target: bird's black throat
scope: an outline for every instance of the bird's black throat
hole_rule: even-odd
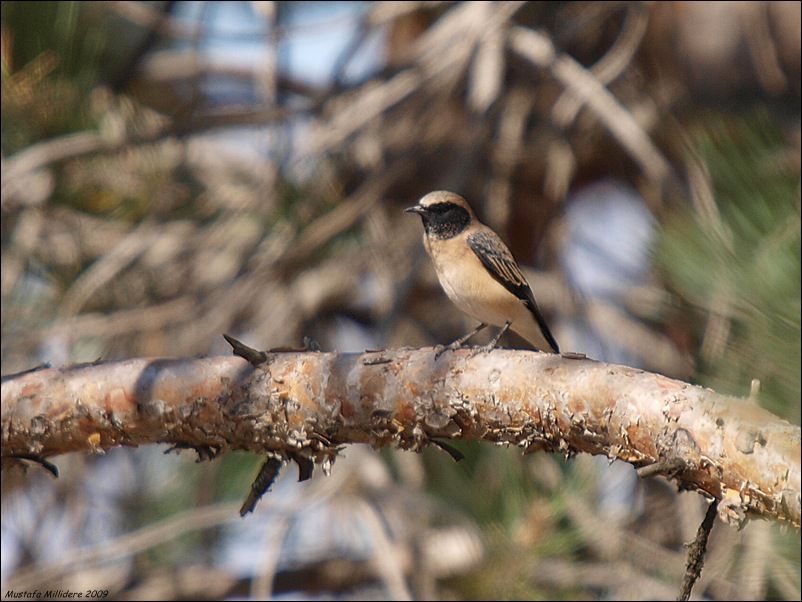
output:
[[[446,202],[427,206],[424,211],[420,213],[423,223],[424,228],[428,236],[443,240],[453,238],[465,230],[469,225],[471,220],[470,215],[466,209],[454,203]]]

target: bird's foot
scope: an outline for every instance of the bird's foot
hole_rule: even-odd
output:
[[[454,351],[462,348],[462,342],[456,341],[448,345],[435,345],[435,360],[437,360],[441,355],[447,351]]]
[[[486,345],[473,349],[468,357],[473,357],[480,353],[488,353],[495,349],[500,339],[505,332],[510,328],[511,322],[507,321],[505,324],[492,340]]]
[[[435,360],[447,350],[454,351],[462,348],[466,341],[482,330],[487,327],[487,323],[480,323],[476,328],[467,334],[457,339],[447,346],[438,345],[434,348],[436,349]]]
[[[470,358],[474,357],[477,355],[484,353],[488,353],[495,349],[496,345],[495,341],[491,341],[491,342],[485,345],[472,348],[468,356]]]

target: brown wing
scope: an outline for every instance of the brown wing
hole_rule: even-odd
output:
[[[550,331],[541,312],[538,307],[531,289],[511,253],[504,243],[495,235],[484,231],[480,231],[471,234],[466,238],[470,247],[493,278],[524,303],[533,315],[541,330],[544,337],[555,353],[559,353],[559,346]]]

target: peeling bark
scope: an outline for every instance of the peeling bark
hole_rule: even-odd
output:
[[[71,451],[100,453],[113,446],[164,442],[201,448],[239,449],[308,458],[327,469],[341,444],[358,443],[420,450],[435,438],[477,440],[520,446],[525,452],[544,450],[570,455],[580,452],[605,455],[641,467],[657,463],[671,468],[664,471],[684,488],[701,490],[722,501],[720,517],[740,520],[746,512],[800,526],[800,430],[747,400],[723,396],[711,390],[628,367],[526,351],[500,350],[471,356],[469,349],[448,353],[436,360],[433,348],[344,354],[307,352],[269,354],[267,362],[254,368],[241,358],[223,357],[200,359],[139,359],[58,369],[44,369],[4,378],[2,386],[2,456],[33,454],[43,458]]]

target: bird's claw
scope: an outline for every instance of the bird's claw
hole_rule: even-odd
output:
[[[471,358],[483,353],[489,353],[497,347],[493,342],[489,344],[472,348],[467,357]]]
[[[441,355],[447,351],[454,351],[462,348],[462,345],[456,342],[448,345],[436,345],[435,348],[436,352],[435,353],[435,360],[437,360]]]
[[[488,353],[495,349],[497,345],[491,344],[481,346],[473,347],[469,350],[467,358],[469,359],[482,353]],[[434,347],[435,351],[435,360],[439,359],[440,356],[447,351],[455,351],[463,347],[460,345],[449,344],[451,345],[437,345]]]

